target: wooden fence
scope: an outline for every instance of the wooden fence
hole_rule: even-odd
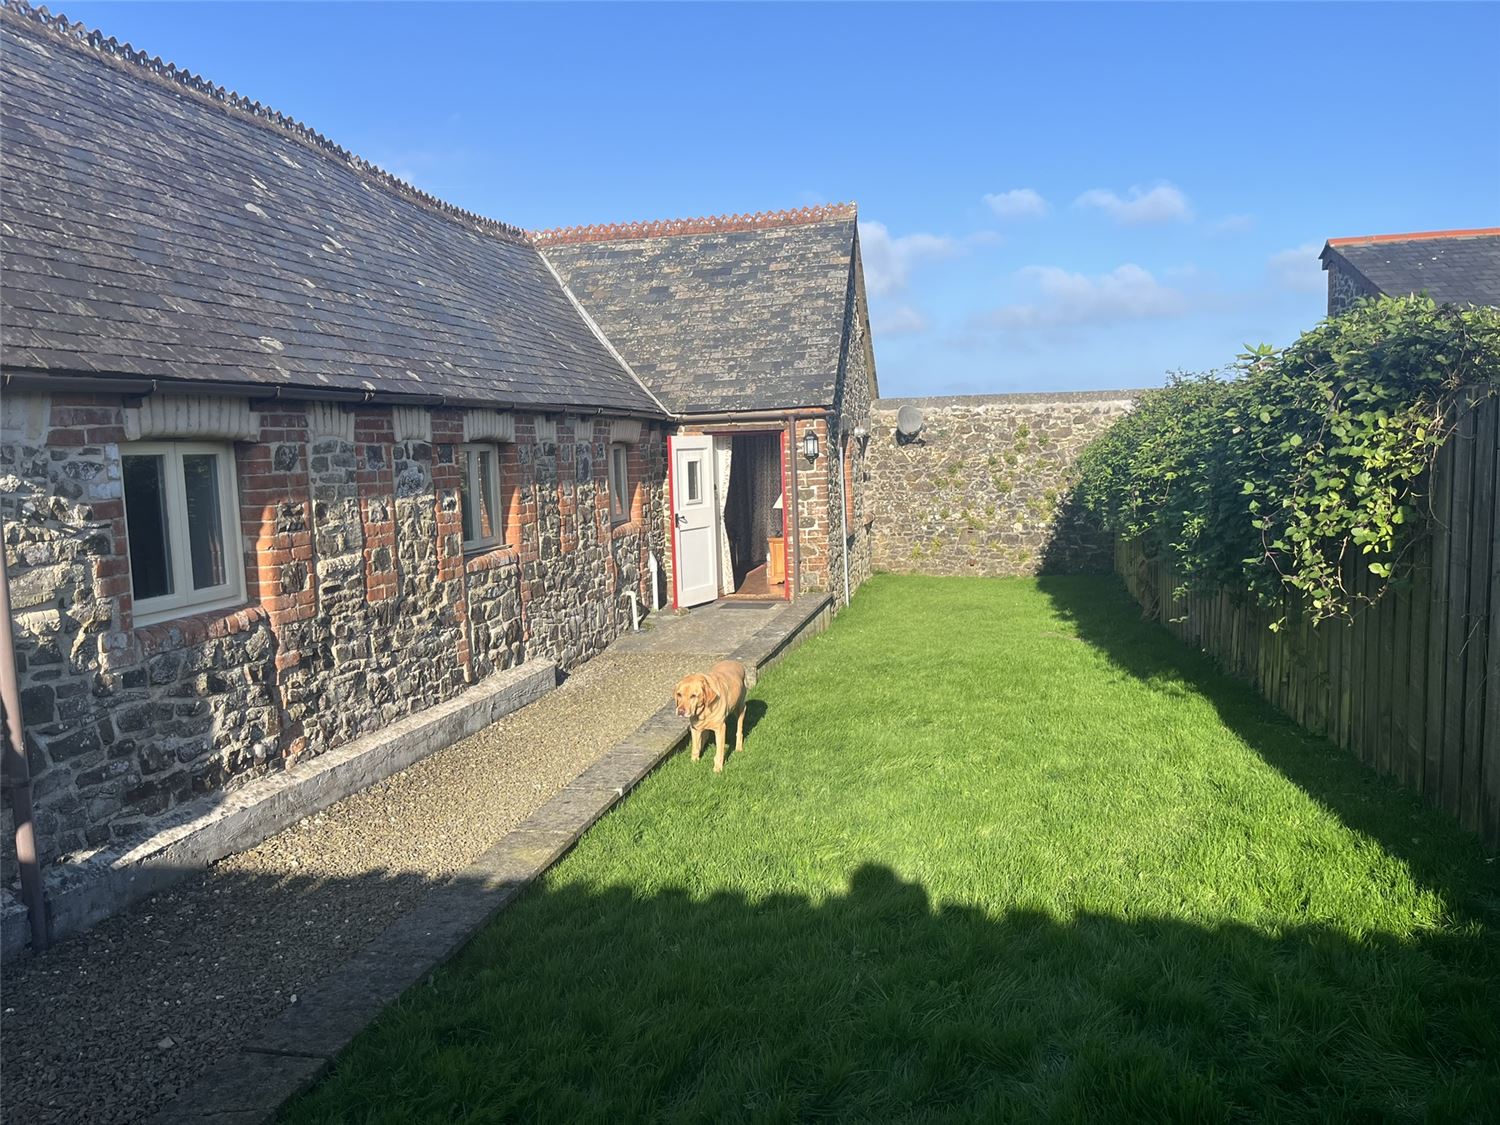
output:
[[[1249,680],[1271,702],[1308,729],[1323,734],[1377,770],[1401,780],[1500,851],[1500,542],[1500,395],[1476,395],[1436,462],[1430,490],[1434,530],[1415,546],[1411,575],[1374,605],[1357,612],[1352,623],[1329,620],[1315,627],[1303,616],[1290,616],[1280,632],[1268,629],[1278,615],[1225,593],[1174,598],[1179,579],[1162,566],[1148,561],[1135,542],[1117,543],[1116,566],[1135,598],[1183,641],[1200,646],[1232,673]],[[1378,584],[1362,566],[1352,566],[1346,580],[1355,592],[1373,593]]]

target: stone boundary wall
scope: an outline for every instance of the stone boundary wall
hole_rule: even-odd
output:
[[[873,402],[866,464],[875,569],[906,574],[994,576],[1107,572],[1112,568],[1112,543],[1088,529],[1078,518],[1069,501],[1077,455],[1094,438],[1132,408],[1137,390],[884,399]],[[916,441],[901,445],[896,438],[897,412],[906,405],[923,411],[924,425]]]

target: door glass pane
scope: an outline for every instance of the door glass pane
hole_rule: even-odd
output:
[[[219,459],[217,455],[201,453],[183,454],[183,479],[187,516],[187,527],[194,589],[202,590],[225,585],[226,579],[224,533],[220,502]]]
[[[173,591],[168,541],[164,458],[160,455],[133,455],[122,457],[129,555],[134,598],[141,600],[168,595]]]
[[[700,463],[696,458],[688,461],[686,467],[687,489],[687,501],[691,503],[699,502],[701,496]]]
[[[480,506],[477,515],[478,533],[477,538],[485,542],[493,541],[496,534],[495,523],[496,519],[495,506],[495,454],[493,450],[485,449],[477,453],[477,466],[479,486]]]

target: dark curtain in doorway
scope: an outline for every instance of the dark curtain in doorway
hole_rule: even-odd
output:
[[[736,588],[742,583],[746,574],[767,562],[767,539],[782,533],[782,512],[774,507],[782,492],[779,432],[734,435],[732,459],[733,467],[725,510],[725,528],[729,540]]]

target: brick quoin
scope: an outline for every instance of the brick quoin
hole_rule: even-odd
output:
[[[399,562],[396,545],[394,490],[394,436],[392,411],[386,409],[355,411],[355,450],[359,465],[355,477],[364,542],[363,556],[366,601],[372,605],[395,597],[399,587]]]
[[[568,555],[577,549],[577,500],[576,429],[572,416],[566,416],[558,422],[557,464],[560,552]]]
[[[302,718],[293,716],[286,704],[290,681],[304,662],[298,626],[317,617],[316,570],[307,458],[307,418],[304,410],[278,407],[262,411],[259,442],[235,446],[243,536],[246,549],[245,574],[247,600],[263,609],[276,639],[274,690],[280,715],[280,748],[287,761],[294,760],[308,745]],[[275,468],[276,446],[291,446],[296,453],[291,469]]]
[[[457,659],[468,679],[473,677],[473,657],[469,643],[469,614],[463,542],[459,447],[463,441],[463,415],[458,411],[437,410],[432,413],[433,460],[431,469],[436,515],[438,578],[440,582],[454,583],[454,601],[451,608],[457,617]]]

